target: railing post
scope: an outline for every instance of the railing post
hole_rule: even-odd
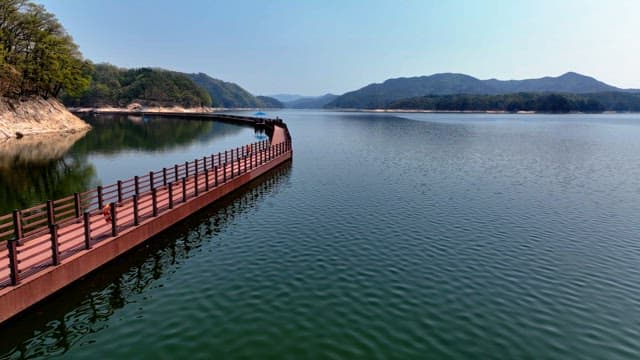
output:
[[[166,186],[167,184],[167,171],[166,167],[163,167],[163,186]]]
[[[198,176],[199,178],[197,171],[194,176],[194,195],[196,198],[199,194],[198,183]]]
[[[173,187],[174,183],[170,183],[168,187],[168,195],[169,209],[173,209]]]
[[[224,161],[226,164],[228,161],[228,159],[227,150],[225,150],[225,154]]]
[[[74,202],[75,216],[76,218],[80,218],[81,209],[80,202],[80,194],[76,192],[75,194],[74,192]]]
[[[185,161],[185,177],[188,177],[189,175],[189,162],[187,161]]]
[[[132,196],[133,202],[133,210],[134,226],[135,226],[139,225],[139,211],[138,196],[139,195],[135,194]]]
[[[97,186],[98,200],[98,208],[101,209],[102,209],[104,205],[103,202],[103,195],[102,186]]]
[[[155,217],[158,215],[157,202],[157,190],[156,188],[152,188],[152,216]]]
[[[135,195],[139,195],[139,176],[134,176],[134,183]]]
[[[83,214],[84,226],[84,241],[85,249],[90,249],[91,247],[90,240],[91,242],[90,225],[90,216],[89,212],[85,211]]]
[[[178,177],[179,167],[176,163],[174,166],[174,181],[178,181]]]
[[[186,202],[187,198],[187,190],[186,181],[186,177],[183,177],[182,180],[182,188],[183,202]]]
[[[195,165],[194,167],[194,171],[197,176],[198,173],[198,168],[199,164],[198,159],[195,159],[194,161]]]
[[[9,268],[10,272],[11,284],[15,286],[15,285],[19,284],[20,280],[18,265],[18,261],[17,254],[18,254],[17,247],[18,242],[22,239],[23,235],[21,217],[21,213],[19,210],[15,209],[13,213],[14,239],[10,239],[7,243],[8,254],[9,258]]]
[[[14,208],[13,213],[13,223],[15,239],[19,241],[22,239],[23,235],[21,216],[21,211]]]
[[[151,171],[149,173],[149,185],[150,189],[154,189],[155,188],[154,179],[154,173],[155,172]]]
[[[206,169],[204,174],[205,176],[205,191],[209,192],[209,171],[206,171]]]
[[[247,163],[248,161],[248,157],[249,156],[245,155],[244,160],[244,173],[247,173],[248,171]]]
[[[212,169],[215,165],[215,158],[214,154],[211,154],[211,167]]]
[[[56,224],[50,224],[49,227],[50,232],[51,236],[51,241],[52,259],[53,265],[59,265],[60,263],[60,257],[58,239],[58,225]]]
[[[18,239],[11,239],[7,241],[7,245],[9,261],[9,265],[11,285],[15,286],[20,283],[20,279],[18,265],[17,253],[18,253],[17,249]]]
[[[217,187],[218,185],[218,166],[216,165],[214,165],[214,187]]]
[[[118,235],[117,222],[117,210],[115,204],[116,203],[111,203],[110,206],[111,224],[112,236],[114,237]]]
[[[236,169],[236,160],[232,155],[231,164],[231,179],[235,178],[237,172]]]
[[[55,220],[54,213],[53,205],[53,201],[51,200],[47,200],[46,204],[47,218],[48,224],[49,226],[53,224],[54,224]]]
[[[227,165],[226,160],[223,166],[223,183],[226,183],[226,177],[227,169]]]
[[[117,187],[118,203],[121,204],[123,200],[122,187],[122,182],[123,181],[119,180],[117,182]]]

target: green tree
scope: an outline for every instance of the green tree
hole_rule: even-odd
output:
[[[0,0],[0,66],[2,70],[0,74],[0,96],[14,97],[27,96],[57,97],[63,91],[70,94],[83,92],[89,85],[91,68],[89,63],[83,60],[77,46],[53,14],[49,13],[42,5],[38,5],[26,0]]]

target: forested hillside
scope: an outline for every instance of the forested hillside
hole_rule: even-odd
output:
[[[387,109],[410,110],[457,111],[505,111],[509,112],[530,111],[553,113],[584,112],[590,113],[606,111],[640,111],[640,94],[633,93],[609,92],[607,93],[575,94],[551,93],[524,93],[497,95],[434,95],[398,100],[389,104]]]
[[[257,96],[256,98],[258,99],[261,105],[260,107],[265,108],[283,108],[284,104],[278,100],[274,98],[266,96]]]
[[[46,11],[44,7],[25,0],[1,0],[0,5],[0,97],[17,98],[31,96],[56,97],[63,91],[69,94],[79,94],[89,85],[91,64],[83,60],[76,44],[53,14]]]
[[[206,90],[213,100],[212,106],[216,107],[231,108],[251,108],[274,107],[282,107],[281,103],[275,99],[264,97],[261,99],[253,95],[238,85],[234,83],[216,79],[204,73],[199,73],[195,74],[187,74],[194,82]]]
[[[184,74],[160,69],[149,68],[129,69],[119,68],[109,64],[96,64],[92,73],[90,88],[78,95],[64,95],[63,100],[65,105],[93,107],[102,106],[111,106],[124,107],[133,102],[146,106],[181,106],[189,108],[211,105],[211,98],[205,90],[198,86],[188,77]]]

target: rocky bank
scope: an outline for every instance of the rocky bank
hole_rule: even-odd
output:
[[[31,98],[18,100],[5,98],[0,98],[0,139],[13,138],[37,134],[58,133],[69,133],[82,132],[89,129],[90,125],[71,113],[56,99]]]

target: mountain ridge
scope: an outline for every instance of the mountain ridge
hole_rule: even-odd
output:
[[[440,73],[422,76],[392,78],[380,83],[373,83],[356,90],[345,93],[326,105],[327,108],[361,108],[366,109],[387,107],[391,102],[403,99],[434,95],[456,95],[461,94],[484,95],[496,95],[525,92],[530,93],[547,92],[580,94],[604,92],[636,92],[640,91],[635,89],[623,89],[609,85],[594,78],[574,72],[568,72],[556,77],[547,76],[540,78],[517,80],[502,80],[494,79],[482,80],[466,74],[456,73]]]
[[[214,78],[204,73],[198,73],[184,74],[188,77],[197,85],[205,90],[211,97],[213,107],[232,108],[270,108],[283,106],[281,102],[271,97],[265,97],[255,96],[234,82],[229,82]]]
[[[301,97],[295,100],[289,101],[283,103],[286,108],[301,109],[320,109],[339,97],[339,95],[328,93],[322,96],[312,97]]]

